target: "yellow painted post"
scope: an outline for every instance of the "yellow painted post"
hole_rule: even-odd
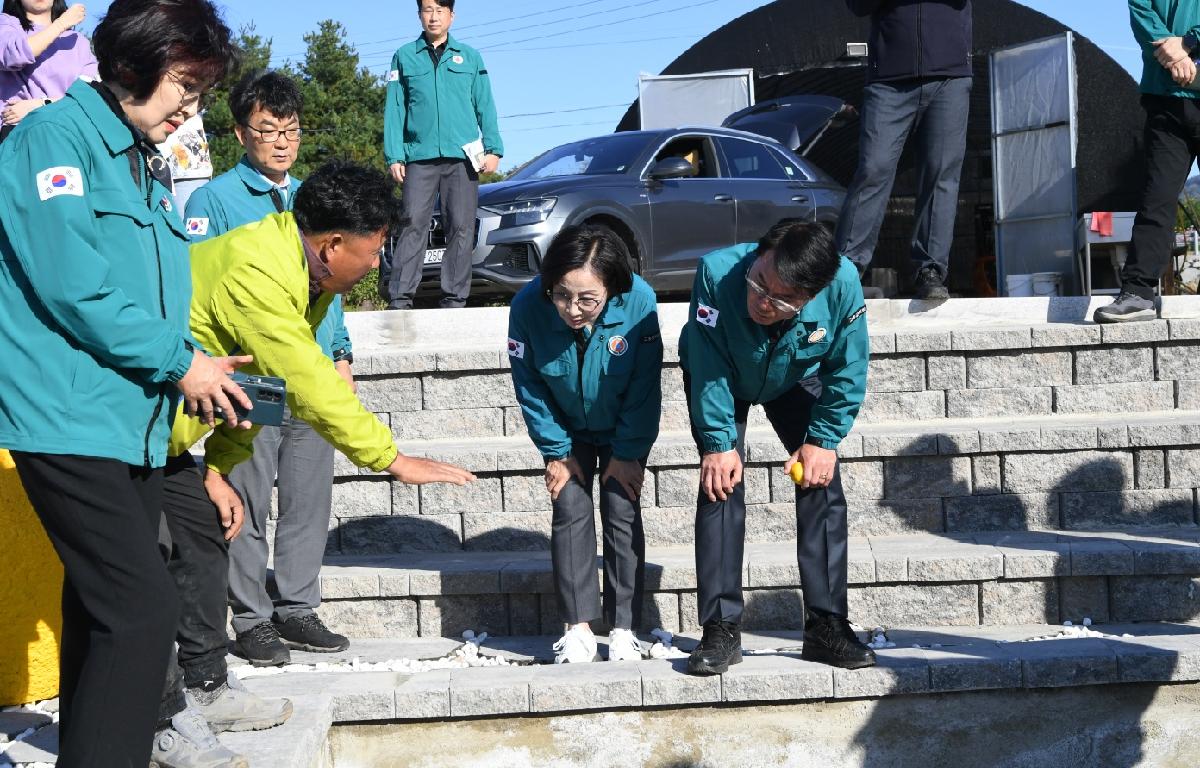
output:
[[[0,623],[0,705],[20,704],[56,697],[59,689],[58,638],[61,628],[60,602],[63,576],[61,564],[27,498],[10,455],[7,451],[0,450],[0,530],[5,532],[4,554],[0,558],[0,599],[4,618]]]

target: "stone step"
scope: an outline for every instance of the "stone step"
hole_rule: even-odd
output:
[[[849,601],[851,618],[864,624],[973,626],[1092,620],[1117,621],[1189,620],[1200,616],[1200,528],[1094,532],[1037,532],[853,537],[849,544]],[[468,629],[502,635],[549,633],[561,626],[549,554],[521,552],[461,553],[329,558],[321,573],[322,615],[331,627],[350,636],[440,637],[457,635]],[[746,604],[745,626],[755,629],[801,629],[803,606],[794,542],[747,544],[743,570]],[[692,547],[648,548],[641,627],[688,631],[696,628],[696,571]]]
[[[858,418],[860,424],[924,420],[1192,410],[1200,406],[1193,381],[1200,380],[1200,320],[1192,318],[1108,326],[1076,322],[1033,322],[1022,300],[1002,300],[995,304],[954,309],[932,308],[895,319],[901,309],[891,305],[876,311],[889,319],[872,322],[868,395]],[[398,440],[479,439],[519,435],[526,430],[512,388],[503,347],[507,325],[505,308],[453,312],[383,313],[351,313],[361,400],[389,424]],[[686,305],[665,305],[660,313],[667,350],[663,373],[664,404],[661,427],[666,431],[687,430],[688,423],[675,340],[686,316]],[[1041,304],[1041,319],[1075,319],[1077,313],[1051,311]],[[1200,310],[1200,299],[1183,302],[1188,307]]]
[[[511,638],[484,641],[481,653],[502,655],[520,663],[500,667],[445,669],[408,675],[395,672],[301,671],[246,679],[246,686],[259,695],[296,697],[307,705],[297,712],[322,703],[309,704],[311,691],[323,692],[333,724],[563,714],[573,712],[801,702],[1026,689],[1063,688],[1112,684],[1193,682],[1200,679],[1200,625],[1153,623],[1092,626],[1094,636],[1033,640],[1066,632],[1062,626],[1040,625],[943,629],[936,627],[891,628],[887,635],[896,647],[877,650],[877,667],[847,671],[799,659],[801,633],[742,634],[746,658],[723,675],[704,677],[687,676],[683,658],[635,662],[555,665],[543,663],[554,636]],[[415,658],[402,640],[388,643],[391,655],[363,662]],[[686,652],[695,643],[695,636],[677,638],[677,646]],[[359,656],[353,647],[342,657]]]
[[[1195,526],[1198,520],[1195,488],[1200,481],[1200,412],[976,419],[859,426],[840,447],[851,534],[1047,529],[1080,530],[1152,525]],[[468,487],[432,486],[416,488],[363,472],[339,459],[328,553],[350,555],[421,551],[548,549],[551,505],[542,480],[542,460],[526,437],[510,437],[471,441],[445,440],[403,444],[403,451],[459,464],[477,473],[479,479]],[[649,546],[686,546],[692,542],[699,459],[688,432],[662,433],[651,454],[643,496],[643,514]],[[794,537],[794,484],[781,471],[786,455],[773,431],[755,427],[747,435],[748,541],[775,541]]]

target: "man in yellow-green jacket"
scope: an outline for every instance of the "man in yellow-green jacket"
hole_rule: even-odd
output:
[[[288,408],[358,466],[388,473],[405,483],[447,482],[463,485],[474,477],[458,467],[399,454],[388,427],[362,405],[317,341],[316,332],[335,296],[351,289],[377,262],[379,251],[397,216],[393,182],[382,173],[351,164],[331,163],[313,173],[296,195],[293,211],[271,215],[191,248],[193,293],[189,324],[195,340],[210,354],[251,357],[241,371],[286,379]],[[172,521],[172,568],[184,607],[179,638],[180,658],[187,687],[211,724],[266,727],[287,716],[227,684],[225,661],[228,543],[242,525],[242,502],[225,478],[233,467],[251,457],[256,429],[245,430],[219,425],[205,443],[204,469],[198,468],[188,452],[210,429],[196,419],[180,415],[174,423],[169,450],[164,510]],[[224,529],[212,524],[212,504],[216,504]],[[325,537],[327,524],[321,525],[319,535]]]

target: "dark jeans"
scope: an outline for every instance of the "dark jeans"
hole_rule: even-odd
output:
[[[805,608],[818,613],[847,617],[848,543],[847,508],[840,478],[840,466],[836,465],[829,487],[803,490],[796,485],[797,556]],[[741,624],[743,610],[742,577],[746,511],[743,481],[725,501],[710,501],[703,490],[698,491],[695,545],[698,588],[698,616],[701,626],[721,620]],[[775,400],[762,404],[768,419],[789,454],[799,449],[806,437],[812,409],[821,394],[820,381],[815,378],[802,381]],[[744,463],[746,421],[751,403],[735,399],[735,420],[738,436],[737,450]],[[690,376],[684,375],[684,389],[690,403]],[[699,449],[701,442],[693,425],[693,436]]]
[[[410,308],[422,277],[429,230],[435,203],[440,197],[443,228],[446,236],[446,247],[441,266],[441,306],[446,307],[464,306],[470,293],[478,195],[478,176],[466,159],[443,159],[407,163],[403,194],[404,213],[410,220],[391,249],[386,264],[381,264],[381,286],[391,308]]]
[[[177,635],[179,664],[182,668],[184,684],[189,687],[206,686],[210,688],[224,681],[227,675],[226,656],[228,640],[226,629],[229,556],[218,513],[204,489],[202,471],[190,454],[169,458],[165,469],[162,510],[170,536],[170,558],[167,564],[182,606]]]
[[[179,599],[157,544],[163,493],[163,471],[134,467],[115,460],[16,452],[12,453],[25,490],[64,566],[60,655],[60,734],[58,767],[121,768],[147,765],[159,715],[160,698],[179,619]]]
[[[945,280],[949,269],[949,254],[953,239],[961,169],[965,153],[967,121],[972,78],[960,78],[870,83],[864,90],[857,172],[847,192],[839,220],[836,241],[841,252],[863,269],[871,263],[878,240],[879,232],[888,205],[898,163],[909,135],[916,133],[917,186],[914,229],[911,244],[912,271],[932,266]]]
[[[600,617],[602,608],[595,563],[596,546],[594,521],[593,480],[597,471],[603,476],[612,457],[611,447],[575,442],[571,454],[578,461],[586,479],[582,485],[573,476],[562,489],[553,506],[551,545],[553,569],[561,618],[568,624],[587,622]],[[603,533],[603,562],[604,576],[603,617],[612,628],[633,629],[641,619],[645,560],[644,532],[639,501],[630,500],[617,481],[611,478],[601,486],[600,510]]]
[[[1169,264],[1173,245],[1178,198],[1195,159],[1200,153],[1200,106],[1195,99],[1169,97],[1145,94],[1140,100],[1147,114],[1144,135],[1146,158],[1146,174],[1140,208],[1136,216],[1126,263],[1121,276],[1123,289],[1147,299],[1152,299],[1159,280]]]

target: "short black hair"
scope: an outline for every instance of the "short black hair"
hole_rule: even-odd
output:
[[[303,182],[294,200],[294,213],[297,224],[302,232],[309,235],[337,232],[358,236],[367,236],[383,230],[387,233],[398,232],[406,222],[395,194],[396,185],[390,176],[372,168],[344,161],[331,161],[322,165]]]
[[[453,13],[455,4],[455,0],[433,0],[438,6],[449,8]],[[416,0],[416,4],[419,11],[424,7],[425,0]]]
[[[118,84],[139,99],[149,98],[171,67],[179,67],[208,86],[219,81],[236,65],[239,57],[229,29],[211,0],[115,0],[94,32],[92,41],[101,81]]]
[[[4,0],[2,13],[16,17],[25,31],[31,31],[33,26],[26,13],[23,4],[21,0]],[[57,20],[67,9],[67,5],[66,0],[54,0],[51,9],[51,16],[52,20]]]
[[[246,73],[230,91],[229,104],[235,123],[239,125],[246,125],[256,107],[267,111],[279,118],[284,119],[292,117],[301,118],[304,106],[304,98],[296,82],[291,78],[277,71],[260,70]]]
[[[558,285],[567,273],[587,266],[602,279],[610,298],[629,292],[632,288],[633,282],[628,249],[619,236],[609,228],[597,225],[577,225],[563,228],[551,243],[541,263],[540,274],[544,293],[547,298],[554,287]]]
[[[778,221],[758,242],[758,254],[773,251],[775,269],[781,281],[805,295],[814,296],[833,281],[840,267],[841,257],[835,245],[833,236],[828,226],[822,223],[789,218]]]

